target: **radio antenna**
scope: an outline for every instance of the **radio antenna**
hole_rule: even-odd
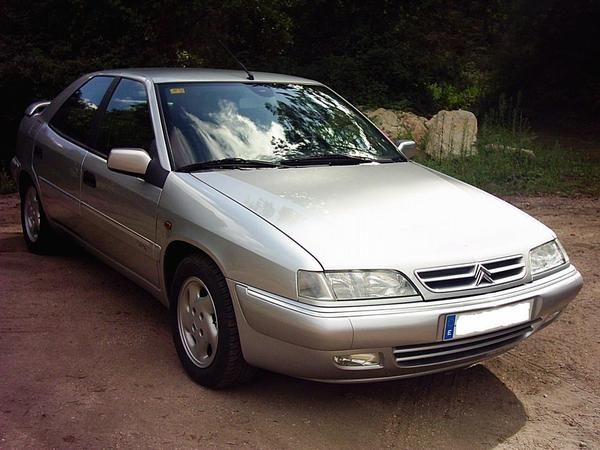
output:
[[[254,76],[239,59],[230,51],[228,47],[224,45],[221,41],[218,41],[219,45],[224,49],[247,74],[247,79],[250,80],[254,80]]]

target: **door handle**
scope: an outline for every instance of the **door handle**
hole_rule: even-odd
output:
[[[97,187],[96,186],[96,178],[94,174],[86,170],[84,170],[83,175],[83,183],[93,188]]]
[[[43,159],[43,152],[41,148],[36,145],[35,144],[33,152],[34,158]]]

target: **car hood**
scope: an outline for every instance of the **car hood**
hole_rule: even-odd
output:
[[[313,255],[326,270],[345,269],[373,269],[384,268],[400,270],[408,274],[417,269],[481,261],[520,254],[526,255],[530,248],[555,238],[552,231],[520,210],[499,199],[459,181],[414,163],[390,163],[347,166],[320,166],[217,171],[194,173],[195,177],[247,208],[283,232]]]

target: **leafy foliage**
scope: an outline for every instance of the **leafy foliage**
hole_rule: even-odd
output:
[[[505,91],[510,97],[525,91],[523,107],[540,111],[562,108],[596,115],[600,110],[600,67],[595,60],[598,56],[600,1],[586,0],[571,3],[558,0],[505,0],[448,2],[440,0],[405,1],[381,0],[358,2],[351,0],[193,0],[185,2],[127,0],[40,0],[27,5],[17,0],[0,1],[0,90],[4,105],[0,112],[0,130],[4,139],[0,159],[6,161],[13,152],[15,132],[25,106],[36,99],[52,98],[71,81],[83,73],[105,68],[143,66],[236,67],[226,52],[217,43],[221,41],[233,50],[251,69],[292,73],[321,80],[354,102],[366,106],[396,107],[429,114],[439,109],[462,108],[481,113]]]
[[[16,186],[14,181],[11,175],[2,167],[0,167],[0,194],[11,193],[16,191]]]

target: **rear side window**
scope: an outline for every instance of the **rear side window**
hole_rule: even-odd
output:
[[[51,121],[51,125],[59,132],[77,141],[86,145],[91,145],[91,130],[93,122],[102,100],[107,90],[113,81],[113,77],[99,76],[93,78],[80,87],[75,93],[70,96],[57,112]]]
[[[135,80],[121,79],[108,104],[100,126],[97,150],[104,154],[108,154],[111,149],[127,147],[132,148],[140,148],[152,153],[154,137],[148,103],[148,98],[144,84]]]

